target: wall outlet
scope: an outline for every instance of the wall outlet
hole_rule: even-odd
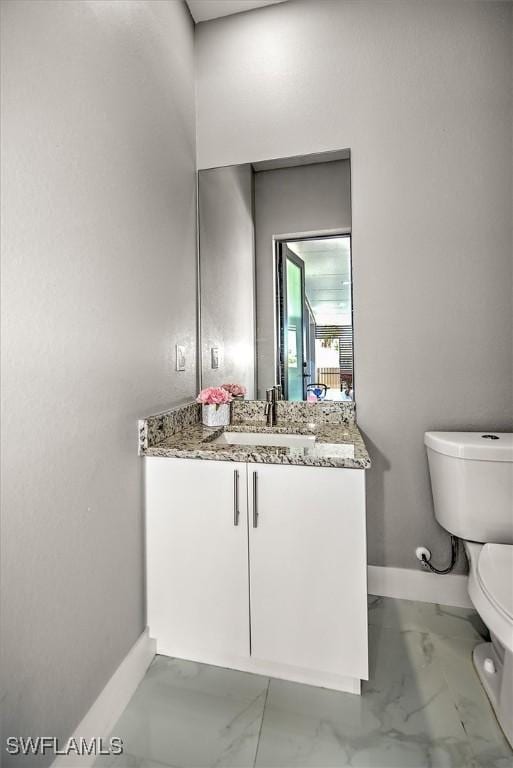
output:
[[[219,348],[217,347],[211,347],[211,368],[214,369],[218,369],[219,367]]]
[[[426,566],[423,557],[423,555],[428,562],[431,558],[431,554],[430,550],[422,546],[418,546],[415,551],[415,554],[417,558],[422,564],[425,568]]]
[[[181,345],[176,345],[176,371],[186,371],[186,365],[185,346]]]

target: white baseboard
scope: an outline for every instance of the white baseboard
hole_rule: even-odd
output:
[[[442,604],[459,607],[473,607],[468,594],[467,588],[468,576],[460,574],[438,575],[410,569],[368,565],[368,593],[374,595]]]
[[[149,637],[148,629],[145,629],[100,693],[90,709],[70,737],[78,742],[81,738],[86,740],[108,738],[113,728],[145,674],[155,655],[156,649],[156,641]],[[52,764],[52,768],[70,768],[75,765],[84,768],[92,766],[96,759],[96,755],[61,755],[56,757]]]

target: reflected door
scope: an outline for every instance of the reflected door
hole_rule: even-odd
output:
[[[286,244],[282,243],[279,256],[280,296],[280,371],[285,398],[291,401],[300,401],[305,399],[306,383],[305,375],[306,371],[305,348],[305,268],[304,261],[291,251]]]

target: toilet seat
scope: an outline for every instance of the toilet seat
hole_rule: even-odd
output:
[[[513,545],[488,543],[483,546],[478,558],[477,569],[477,576],[481,587],[492,604],[499,611],[513,624]]]

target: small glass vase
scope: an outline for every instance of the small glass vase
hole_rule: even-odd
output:
[[[229,403],[224,404],[202,404],[202,424],[208,427],[213,427],[228,426],[230,422],[230,407]]]

